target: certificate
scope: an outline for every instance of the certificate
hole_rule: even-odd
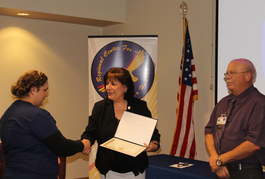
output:
[[[149,144],[156,125],[157,124],[157,120],[155,119],[136,114],[126,111],[124,111],[124,112],[117,129],[114,137],[111,139],[100,145],[100,146],[119,152],[135,157],[145,150],[146,148],[144,144],[145,142],[148,146]]]

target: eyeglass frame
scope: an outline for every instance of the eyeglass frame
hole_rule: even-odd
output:
[[[224,78],[228,77],[226,76],[229,75],[229,77],[232,77],[237,74],[241,73],[245,73],[249,71],[249,70],[242,72],[238,72],[232,71],[224,73]]]

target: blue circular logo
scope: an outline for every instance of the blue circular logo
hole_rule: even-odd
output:
[[[110,68],[114,67],[118,67],[127,69],[131,75],[132,79],[134,83],[134,87],[136,98],[140,99],[146,95],[150,89],[153,83],[155,74],[154,65],[153,61],[148,53],[144,48],[137,44],[133,42],[129,41],[125,41],[116,41],[108,44],[98,51],[96,55],[93,60],[91,68],[91,76],[93,85],[95,89],[101,97],[106,98],[107,96],[104,84],[104,75]]]

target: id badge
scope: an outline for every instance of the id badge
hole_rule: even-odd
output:
[[[218,125],[225,125],[227,120],[227,117],[218,117],[217,124]]]

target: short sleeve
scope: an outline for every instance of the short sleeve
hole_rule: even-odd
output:
[[[249,119],[248,128],[248,132],[246,138],[245,136],[245,140],[247,140],[255,144],[256,145],[263,147],[265,147],[265,137],[264,139],[265,133],[265,106],[263,105],[261,106],[256,106],[253,112],[250,121]]]
[[[212,123],[213,125],[213,118],[211,114],[211,117],[206,126],[205,127],[205,132],[204,130],[205,135],[210,134],[214,133],[213,132],[213,128]]]
[[[40,139],[46,138],[47,137],[53,134],[58,131],[58,129],[56,125],[56,121],[54,119],[50,114],[49,112],[43,109],[40,109],[40,110],[35,116],[30,125],[30,128],[33,133]]]

